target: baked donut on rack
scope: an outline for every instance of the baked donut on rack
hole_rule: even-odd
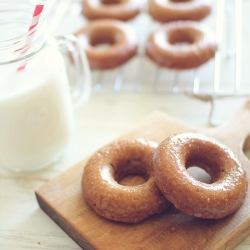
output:
[[[136,34],[133,28],[126,23],[122,21],[111,19],[99,19],[90,22],[84,27],[78,31],[75,34],[83,46],[89,61],[91,69],[96,69],[100,70],[111,69],[115,68],[123,64],[133,57],[137,52],[137,48],[138,44]],[[100,47],[97,45],[107,45],[108,43],[108,47]]]
[[[101,19],[105,18],[112,19],[116,19],[124,21],[127,21],[133,18],[138,15],[140,11],[140,7],[138,1],[136,0],[83,0],[82,3],[82,12],[85,17],[90,20],[97,19]]]
[[[213,58],[217,50],[217,44],[215,40],[211,30],[207,27],[198,22],[192,21],[176,21],[161,25],[158,29],[151,33],[147,40],[146,45],[146,55],[158,65],[162,67],[181,70],[182,69],[190,69],[198,67]]]
[[[157,145],[155,142],[149,141],[142,139],[120,139],[109,144],[103,147],[99,150],[90,158],[85,167],[82,178],[82,189],[84,198],[95,211],[102,216],[112,220],[131,223],[136,223],[148,217],[153,214],[165,211],[171,205],[161,193],[155,183],[154,179],[151,174],[152,170],[151,165],[151,157]],[[119,184],[122,178],[133,174],[138,174],[144,178],[145,182],[139,185],[127,186]]]
[[[157,21],[165,23],[166,22],[181,20],[189,20],[198,21],[204,18],[210,14],[211,12],[211,4],[209,0],[163,0],[165,1],[159,0],[149,0],[148,6],[150,15]]]
[[[247,193],[248,183],[245,172],[236,156],[228,147],[204,135],[193,133],[181,133],[170,136],[160,143],[153,155],[152,162],[153,172],[156,183],[161,191],[168,200],[174,204],[177,209],[189,215],[202,218],[213,219],[217,219],[222,218],[235,212],[242,204]],[[210,184],[204,183],[195,179],[188,173],[186,169],[192,166],[198,166],[204,169],[210,175],[212,180]]]

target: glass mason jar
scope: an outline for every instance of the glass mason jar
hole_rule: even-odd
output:
[[[21,171],[40,169],[49,165],[57,160],[67,148],[71,140],[75,130],[73,110],[73,106],[87,100],[90,94],[90,72],[88,63],[83,50],[74,36],[61,37],[56,39],[49,36],[45,18],[41,16],[40,20],[34,28],[28,32],[35,6],[32,2],[20,0],[0,0],[0,103],[0,165],[12,170]],[[65,58],[69,67],[75,69],[76,74],[75,81],[69,83]]]

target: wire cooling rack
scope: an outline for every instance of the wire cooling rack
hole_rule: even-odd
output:
[[[242,82],[241,76],[242,54],[242,0],[211,0],[212,4],[212,12],[208,17],[201,21],[205,25],[209,26],[214,32],[219,48],[214,58],[197,69],[191,70],[173,70],[159,67],[151,61],[145,55],[145,43],[150,33],[157,28],[160,24],[152,19],[148,13],[146,0],[140,0],[141,4],[141,13],[135,18],[127,23],[134,27],[138,37],[139,46],[137,55],[125,64],[113,70],[97,71],[92,71],[92,79],[93,91],[106,92],[118,92],[122,91],[147,92],[160,95],[165,94],[184,94],[211,103],[211,107],[208,119],[210,123],[214,108],[214,100],[221,98],[250,96],[250,90],[247,83]],[[55,34],[73,33],[88,22],[81,14],[81,5],[79,0],[57,0],[57,10],[57,15],[52,15],[58,19],[54,23],[58,25],[57,30]],[[46,0],[55,2],[56,0]],[[71,23],[70,27],[66,23]],[[68,30],[64,27],[69,27]]]

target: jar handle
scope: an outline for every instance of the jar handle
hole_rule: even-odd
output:
[[[56,37],[57,42],[59,50],[62,54],[64,58],[66,68],[68,76],[71,94],[72,100],[74,105],[77,106],[84,104],[89,98],[91,93],[91,77],[89,63],[84,50],[78,40],[74,35],[67,35],[63,36]]]

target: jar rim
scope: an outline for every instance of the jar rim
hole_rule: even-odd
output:
[[[36,4],[34,0],[1,0],[0,3],[1,22],[1,26],[8,24],[16,23],[22,21],[23,26],[25,22],[25,31],[21,34],[14,37],[5,39],[0,37],[0,43],[9,42],[16,39],[23,39],[29,36],[42,25],[44,21],[44,17],[43,13],[41,14],[37,25],[31,30],[29,30],[30,25],[31,25],[33,13],[35,8]],[[25,20],[21,15],[22,12],[25,17]],[[7,11],[8,14],[4,15]],[[17,15],[17,17],[14,16]]]
[[[47,39],[46,21],[42,13],[36,26],[30,30],[29,29],[31,23],[32,17],[34,10],[36,4],[31,1],[18,0],[1,0],[0,3],[1,22],[2,34],[0,33],[3,37],[2,40],[0,37],[0,51],[1,55],[0,61],[0,65],[7,64],[19,61],[28,58],[42,48]],[[13,28],[10,33],[8,31],[9,26]],[[13,18],[9,15],[13,13]],[[28,12],[31,15],[27,15]],[[6,35],[4,34],[6,29]]]
[[[18,40],[23,40],[30,36],[35,32],[42,27],[45,21],[44,17],[42,16],[41,15],[39,22],[32,30],[28,30],[29,27],[27,27],[27,31],[24,33],[15,37],[4,40],[1,40],[0,38],[0,47],[1,49],[1,44],[9,43],[10,44],[16,44]]]

